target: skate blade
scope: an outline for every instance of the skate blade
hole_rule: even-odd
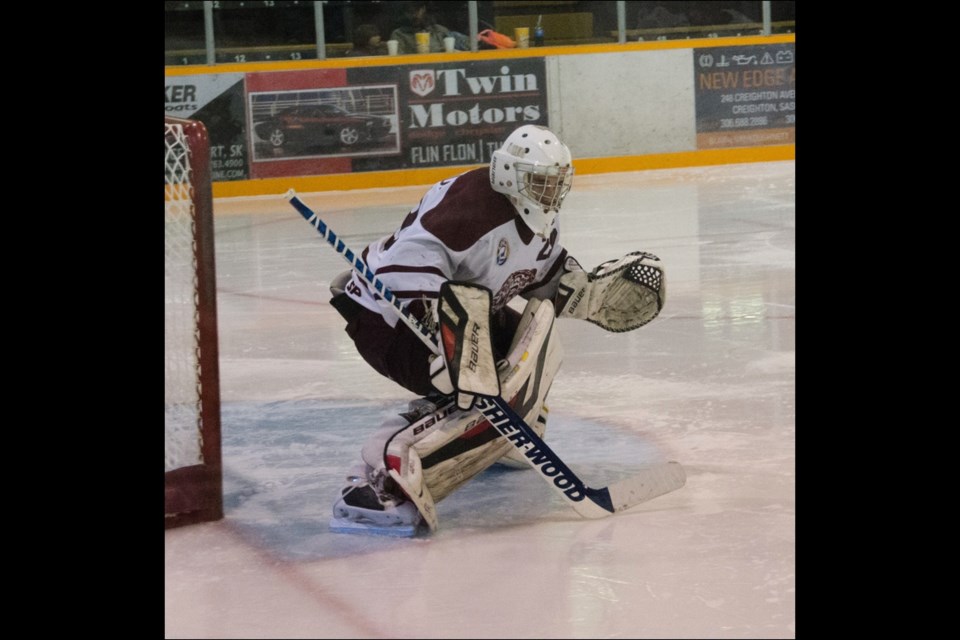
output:
[[[332,518],[329,523],[329,527],[332,532],[341,533],[362,534],[395,537],[414,537],[417,533],[419,525],[397,525],[385,526]]]

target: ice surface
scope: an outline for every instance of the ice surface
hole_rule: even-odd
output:
[[[533,472],[493,467],[437,505],[441,529],[432,536],[407,539],[359,536],[328,531],[332,502],[348,469],[357,462],[361,441],[383,420],[404,409],[412,395],[371,371],[355,352],[328,300],[328,282],[348,266],[282,197],[236,198],[215,202],[221,366],[225,519],[166,531],[165,630],[168,638],[599,638],[795,638],[795,249],[794,162],[775,162],[577,177],[561,217],[562,243],[587,268],[637,249],[655,252],[667,266],[667,305],[657,320],[634,332],[612,335],[587,322],[558,322],[565,358],[550,395],[547,441],[590,486],[608,484],[649,463],[678,459],[688,471],[686,487],[609,518],[589,522],[579,517]],[[354,249],[392,231],[425,190],[413,188],[299,195]]]

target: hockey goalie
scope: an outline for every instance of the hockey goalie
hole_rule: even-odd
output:
[[[585,320],[613,332],[632,331],[656,318],[665,303],[666,282],[659,258],[641,250],[604,263],[587,273],[560,243],[558,214],[572,184],[574,170],[570,150],[550,129],[526,124],[511,133],[486,167],[471,170],[433,185],[394,233],[369,245],[362,253],[366,265],[414,318],[436,334],[441,352],[436,355],[359,273],[347,271],[331,283],[332,304],[347,321],[346,330],[361,356],[373,369],[417,395],[406,410],[380,426],[362,443],[359,462],[334,500],[332,529],[411,536],[423,524],[433,531],[438,527],[437,503],[494,463],[527,468],[517,449],[486,420],[476,406],[478,397],[502,397],[541,438],[547,426],[547,396],[563,358],[555,320],[565,317]]]

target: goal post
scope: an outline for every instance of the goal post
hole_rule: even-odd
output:
[[[219,519],[223,516],[218,349],[213,215],[209,139],[202,122],[165,116],[165,506],[165,528]]]

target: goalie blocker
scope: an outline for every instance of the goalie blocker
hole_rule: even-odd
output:
[[[431,382],[437,390],[446,395],[456,394],[458,409],[472,409],[477,395],[499,396],[501,391],[499,378],[494,360],[491,333],[491,309],[492,295],[489,289],[478,285],[447,281],[440,288],[437,309],[441,354],[431,362]]]

